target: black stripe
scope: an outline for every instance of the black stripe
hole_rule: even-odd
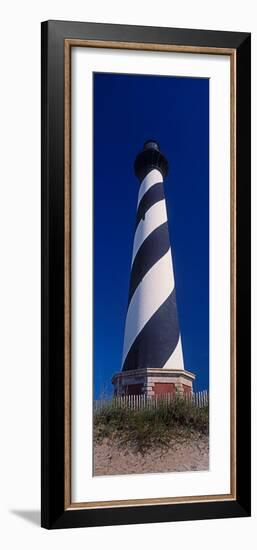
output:
[[[178,343],[179,337],[179,327],[177,311],[175,288],[170,295],[149,320],[136,338],[130,349],[124,362],[122,370],[133,370],[147,368],[162,368],[174,351]]]
[[[156,203],[164,199],[165,198],[164,193],[163,182],[159,182],[159,183],[154,184],[143,196],[138,206],[137,212],[136,223],[136,227],[137,227],[141,219],[144,219],[146,212]]]
[[[168,227],[168,223],[166,221],[157,228],[146,238],[136,254],[131,271],[130,282],[129,296],[128,305],[138,285],[149,270],[168,250],[170,246]]]

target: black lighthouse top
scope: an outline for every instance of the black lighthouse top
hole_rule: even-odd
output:
[[[154,140],[148,140],[144,145],[143,151],[138,154],[135,161],[134,167],[136,176],[142,181],[147,174],[153,169],[158,169],[162,174],[164,179],[168,171],[168,162],[164,156],[160,151],[159,144]]]

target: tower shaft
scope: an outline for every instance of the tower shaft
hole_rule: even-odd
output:
[[[135,232],[132,259],[128,306],[126,319],[122,365],[122,370],[132,370],[146,368],[171,368],[184,369],[176,301],[175,286],[166,207],[162,174],[156,167],[148,172],[141,183],[139,190]]]

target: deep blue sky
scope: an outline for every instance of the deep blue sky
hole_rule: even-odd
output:
[[[169,162],[169,172],[165,182],[165,189],[175,276],[177,300],[185,368],[196,374],[195,390],[208,388],[209,370],[209,83],[208,79],[95,73],[94,78],[94,397],[98,398],[102,393],[112,393],[111,376],[121,368],[124,329],[127,305],[131,259],[139,184],[133,172],[134,159],[147,139],[156,139]]]

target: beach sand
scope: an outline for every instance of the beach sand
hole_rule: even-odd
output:
[[[148,450],[143,454],[134,450],[130,446],[125,447],[120,445],[117,440],[110,440],[106,438],[100,443],[95,443],[94,452],[94,476],[110,475],[133,474],[190,471],[200,471],[209,469],[209,440],[208,436],[197,436],[189,441],[177,441],[171,440],[168,447],[152,448]]]

